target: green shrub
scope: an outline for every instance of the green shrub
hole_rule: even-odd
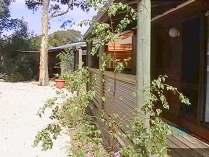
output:
[[[15,72],[15,73],[10,74],[6,77],[6,81],[11,82],[18,82],[25,81],[25,80],[24,76],[20,73],[19,72]]]
[[[166,84],[166,80],[167,76],[159,76],[158,79],[152,81],[150,87],[145,90],[145,97],[146,97],[144,105],[138,109],[138,112],[133,122],[129,127],[131,127],[131,131],[128,136],[132,143],[132,145],[122,148],[122,153],[124,157],[147,157],[151,156],[162,157],[167,157],[167,138],[171,133],[170,127],[167,123],[163,121],[161,117],[163,112],[169,110],[169,104],[166,97],[167,93],[171,93],[178,98],[181,103],[186,105],[190,105],[189,99],[185,97],[182,93],[178,91],[178,89],[168,84]]]
[[[46,109],[50,109],[51,113],[50,117],[53,121],[53,123],[47,126],[56,126],[56,128],[65,128],[69,129],[72,139],[72,146],[69,156],[76,157],[86,157],[87,154],[91,154],[91,156],[98,157],[106,157],[107,153],[103,147],[102,142],[101,133],[98,129],[92,116],[88,114],[87,109],[95,94],[95,92],[91,89],[87,90],[87,84],[89,84],[91,78],[88,70],[83,68],[73,72],[65,76],[66,86],[69,92],[73,92],[73,96],[67,95],[61,91],[58,92],[56,97],[47,101],[47,103],[39,110],[38,115],[41,117],[44,113]],[[50,127],[46,127],[46,128],[38,132],[35,138],[34,142],[34,146],[41,144],[43,150],[47,150],[52,148],[54,142],[59,134],[61,130],[57,129],[51,129]]]

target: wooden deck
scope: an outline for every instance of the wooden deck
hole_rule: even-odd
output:
[[[175,128],[171,130],[173,130],[173,134],[168,138],[169,154],[169,157],[209,157],[209,145],[206,143],[192,136],[185,132]]]

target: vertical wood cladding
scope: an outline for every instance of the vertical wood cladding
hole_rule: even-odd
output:
[[[91,74],[97,78],[95,82],[95,86],[96,96],[94,100],[94,102],[98,108],[103,108],[108,115],[114,117],[112,116],[116,116],[119,118],[120,122],[122,125],[122,130],[126,130],[125,125],[131,122],[129,121],[133,118],[137,108],[136,103],[136,92],[135,94],[136,88],[136,79],[134,75],[122,74],[115,74],[112,72],[105,72],[104,77],[104,88],[102,88],[102,84],[101,77],[102,77],[99,72],[99,70],[94,69],[90,69]],[[102,98],[104,96],[105,100],[103,105]]]
[[[103,103],[102,99],[104,94],[102,93],[104,93],[103,90],[103,77],[100,71],[97,69],[90,68],[89,70],[92,76],[92,78],[94,82],[94,87],[93,87],[96,93],[96,95],[93,101],[94,101],[94,102],[98,109],[104,108],[102,107]]]

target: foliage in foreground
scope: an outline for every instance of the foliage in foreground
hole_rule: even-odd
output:
[[[58,96],[55,98],[51,99],[39,110],[38,114],[40,117],[44,114],[46,109],[51,109],[51,113],[52,113],[50,117],[53,121],[53,123],[49,125],[38,133],[35,138],[34,142],[34,146],[41,144],[43,150],[48,150],[52,148],[54,140],[56,140],[58,135],[60,134],[62,129],[65,128],[69,129],[71,136],[73,140],[72,145],[70,152],[70,156],[75,157],[84,157],[88,154],[97,157],[102,157],[106,156],[106,152],[102,145],[101,132],[97,128],[93,117],[87,113],[87,109],[89,105],[95,94],[95,92],[91,89],[87,90],[86,88],[88,83],[90,86],[90,77],[89,73],[87,69],[80,69],[70,74],[65,76],[67,92],[59,91]],[[69,95],[69,92],[73,93],[73,95]]]
[[[161,114],[165,111],[169,110],[169,104],[167,100],[166,95],[169,93],[173,94],[179,99],[181,103],[186,105],[190,105],[189,99],[185,97],[182,93],[178,91],[178,89],[168,84],[166,84],[166,80],[167,76],[158,76],[160,77],[152,82],[150,88],[146,89],[145,93],[146,97],[145,103],[136,116],[134,120],[131,128],[132,132],[128,136],[132,143],[133,144],[126,148],[123,148],[122,153],[124,157],[147,157],[150,155],[155,155],[159,157],[167,157],[167,138],[171,131],[169,127],[161,118]]]
[[[71,136],[73,140],[70,152],[70,156],[75,157],[84,157],[88,156],[99,157],[112,156],[103,148],[103,142],[101,133],[98,129],[95,121],[95,117],[91,116],[88,112],[88,108],[95,94],[94,90],[91,88],[87,91],[86,87],[88,83],[92,87],[90,73],[85,69],[80,69],[67,76],[66,81],[66,88],[68,92],[61,91],[56,98],[51,99],[39,110],[38,114],[40,117],[44,114],[46,109],[51,109],[51,114],[50,118],[54,121],[36,135],[34,143],[34,147],[41,143],[43,150],[47,150],[53,148],[53,143],[61,132],[63,128],[67,128],[70,132]],[[163,157],[167,155],[167,137],[171,132],[168,125],[161,119],[161,113],[165,110],[169,110],[169,105],[166,97],[166,93],[170,92],[177,96],[183,104],[190,104],[188,99],[174,87],[166,84],[166,76],[161,76],[156,80],[152,81],[150,88],[145,91],[146,95],[146,99],[145,103],[136,116],[132,124],[128,126],[131,130],[130,134],[127,135],[132,144],[127,147],[122,147],[120,153],[125,157],[147,157],[151,154],[156,156]],[[113,136],[113,139],[118,133],[119,127],[113,118],[105,119],[101,112],[101,115],[96,118],[99,118],[107,124],[109,134]],[[67,93],[72,91],[73,95]]]

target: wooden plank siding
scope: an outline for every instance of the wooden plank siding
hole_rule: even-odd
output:
[[[104,96],[103,83],[103,77],[100,71],[98,70],[100,69],[89,68],[89,70],[92,76],[92,78],[95,82],[94,83],[94,87],[93,87],[96,93],[96,95],[93,101],[94,101],[94,102],[98,109],[102,109],[103,107],[103,102],[102,97]]]
[[[135,81],[135,77],[134,75],[120,74],[115,74],[112,72],[105,72],[104,77],[104,93],[105,97],[104,108],[105,112],[109,115],[115,115],[119,117],[121,121],[122,125],[122,130],[125,131],[126,129],[126,124],[128,124],[133,117],[136,112],[136,97],[135,90],[136,92]]]

